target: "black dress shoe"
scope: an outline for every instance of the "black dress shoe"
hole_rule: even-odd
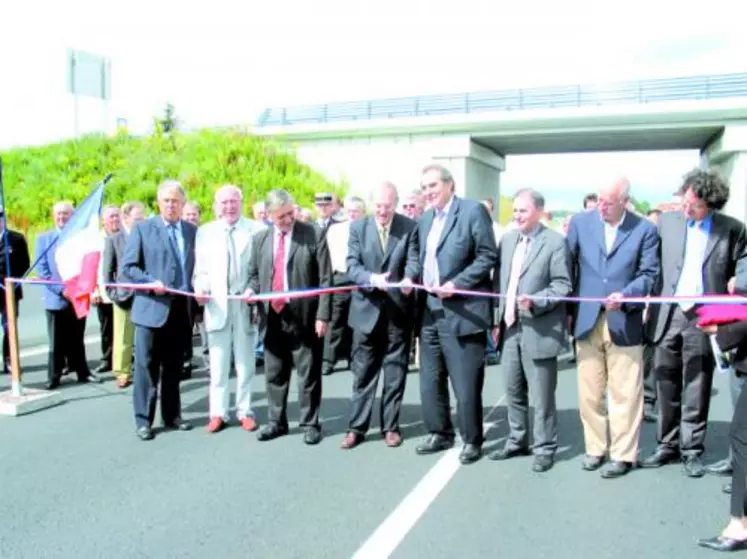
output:
[[[604,456],[596,456],[586,454],[582,462],[582,469],[586,471],[595,471],[599,469],[602,465],[604,461]]]
[[[142,426],[144,427],[140,427],[136,430],[136,434],[140,440],[144,441],[148,441],[154,439],[154,433],[151,428],[147,426]]]
[[[733,470],[732,460],[730,458],[726,458],[712,464],[705,466],[705,472],[712,475],[717,475],[728,476],[732,474]]]
[[[700,457],[696,455],[690,455],[683,458],[683,465],[685,473],[688,477],[695,478],[699,478],[705,476],[705,468],[702,461]]]
[[[306,429],[303,439],[303,442],[308,445],[316,445],[321,441],[322,437],[321,431],[319,427],[310,427]]]
[[[459,459],[460,463],[464,465],[471,464],[479,460],[482,455],[482,447],[474,444],[465,444],[462,449],[459,455]]]
[[[106,363],[102,363],[93,371],[98,374],[103,373],[105,373],[111,371],[112,369],[111,365],[110,365]]]
[[[721,536],[711,537],[713,538],[695,540],[699,546],[707,549],[724,552],[730,552],[743,550],[747,549],[747,540],[735,540],[730,538],[726,538]]]
[[[268,424],[261,428],[256,438],[260,441],[269,441],[288,434],[288,430],[287,426],[281,426],[277,424]]]
[[[48,381],[45,385],[45,389],[48,390],[52,390],[56,389],[60,387],[60,379],[53,379],[55,380]]]
[[[529,449],[520,447],[512,447],[504,446],[503,448],[495,450],[488,455],[489,460],[504,460],[516,457],[523,456],[528,456],[532,453]]]
[[[416,447],[416,453],[420,455],[425,455],[432,454],[447,450],[453,447],[454,443],[454,439],[451,437],[447,437],[437,434],[433,434],[428,436],[424,443]]]
[[[539,473],[545,472],[552,468],[554,464],[554,456],[547,454],[543,454],[539,455],[536,455],[532,466],[532,471]]]
[[[674,463],[678,461],[680,457],[679,453],[677,451],[661,448],[656,450],[653,454],[640,462],[640,466],[643,468],[658,468],[668,464]]]
[[[629,462],[617,461],[611,461],[601,472],[601,477],[607,479],[612,479],[621,477],[625,475],[633,469],[633,465]]]
[[[732,483],[730,482],[726,482],[722,487],[722,492],[730,495],[732,492]]]
[[[189,431],[193,428],[191,424],[185,421],[180,418],[178,418],[172,422],[165,424],[165,428],[170,430]]]

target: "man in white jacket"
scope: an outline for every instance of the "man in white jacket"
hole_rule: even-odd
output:
[[[216,191],[215,198],[215,214],[219,218],[200,227],[196,237],[194,287],[198,302],[204,305],[205,326],[208,334],[210,377],[209,401],[210,419],[207,429],[213,433],[223,430],[228,420],[230,396],[229,380],[232,358],[235,364],[237,380],[236,397],[236,416],[244,430],[253,431],[258,427],[251,405],[251,380],[255,372],[255,353],[257,342],[257,329],[252,318],[252,309],[245,301],[229,296],[243,296],[248,286],[252,236],[266,227],[262,223],[242,217],[242,191],[237,187],[227,184]]]

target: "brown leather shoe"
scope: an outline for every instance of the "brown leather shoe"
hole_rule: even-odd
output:
[[[357,433],[350,431],[345,434],[345,435],[340,445],[340,449],[351,449],[355,447],[362,442],[364,437]]]
[[[400,434],[394,431],[390,431],[385,434],[384,440],[386,445],[391,448],[398,447],[402,444],[402,438]]]

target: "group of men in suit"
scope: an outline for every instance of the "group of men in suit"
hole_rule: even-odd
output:
[[[698,169],[684,178],[682,211],[662,214],[658,226],[629,210],[629,182],[623,178],[599,190],[595,207],[572,217],[565,236],[542,225],[544,198],[532,188],[517,192],[513,200],[514,226],[497,241],[490,215],[482,203],[455,196],[455,181],[447,168],[433,164],[423,169],[420,197],[410,196],[414,219],[397,212],[402,201],[394,184],[384,182],[372,194],[372,214],[364,216],[365,202],[351,206],[345,233],[344,281],[358,287],[350,291],[347,324],[352,330],[352,392],[349,424],[340,446],[349,450],[363,442],[369,430],[379,378],[384,377],[380,421],[384,444],[394,448],[402,443],[399,417],[414,332],[419,338],[422,417],[428,434],[415,450],[422,455],[450,449],[456,440],[447,385],[450,380],[456,399],[456,417],[463,444],[459,458],[466,465],[482,456],[485,352],[489,337],[501,351],[510,431],[505,445],[490,455],[498,461],[532,453],[535,472],[551,469],[559,441],[555,400],[559,356],[569,329],[578,349],[579,405],[585,444],[584,470],[595,471],[608,462],[601,475],[609,479],[627,474],[637,462],[643,406],[643,326],[647,322],[655,345],[654,372],[660,408],[657,451],[640,464],[652,468],[682,458],[687,476],[703,476],[702,456],[706,429],[713,359],[708,339],[695,327],[695,307],[685,299],[711,293],[726,293],[737,262],[745,256],[745,225],[719,212],[728,198],[728,186],[713,172]],[[160,383],[163,425],[182,431],[192,428],[181,416],[179,393],[181,358],[175,344],[187,343],[190,308],[186,298],[169,294],[168,289],[192,291],[204,309],[210,358],[210,432],[221,431],[229,422],[229,371],[237,369],[236,419],[265,442],[289,433],[287,402],[291,371],[296,368],[304,443],[315,444],[321,440],[320,413],[325,340],[335,319],[335,274],[343,265],[331,256],[329,231],[343,232],[343,223],[326,228],[298,220],[294,198],[284,190],[271,190],[265,203],[268,225],[241,216],[242,190],[228,184],[215,194],[215,220],[198,228],[181,218],[186,195],[180,184],[169,180],[158,188],[159,215],[145,220],[137,203],[124,214],[124,231],[106,242],[106,279],[145,284],[141,290],[108,293],[130,325],[134,348],[134,404],[137,435],[152,440],[156,398]],[[84,382],[93,378],[82,357],[82,329],[62,294],[52,284],[44,289],[50,335],[49,385],[55,387],[65,364]],[[263,325],[268,418],[260,430],[250,399],[259,325]],[[39,275],[52,274],[54,237],[73,211],[65,203],[54,206],[55,230],[38,238]],[[684,297],[682,304],[642,305],[625,299],[660,294]],[[278,295],[318,287],[318,296]],[[534,409],[533,433],[530,438],[528,415],[530,403]],[[581,300],[573,305],[563,300],[571,294]],[[115,363],[128,361],[128,355],[114,356]]]

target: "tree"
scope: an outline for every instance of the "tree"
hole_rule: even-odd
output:
[[[164,110],[164,117],[160,120],[160,124],[161,128],[164,133],[169,133],[173,131],[177,130],[178,121],[175,114],[175,110],[173,105],[169,103],[166,106]]]

